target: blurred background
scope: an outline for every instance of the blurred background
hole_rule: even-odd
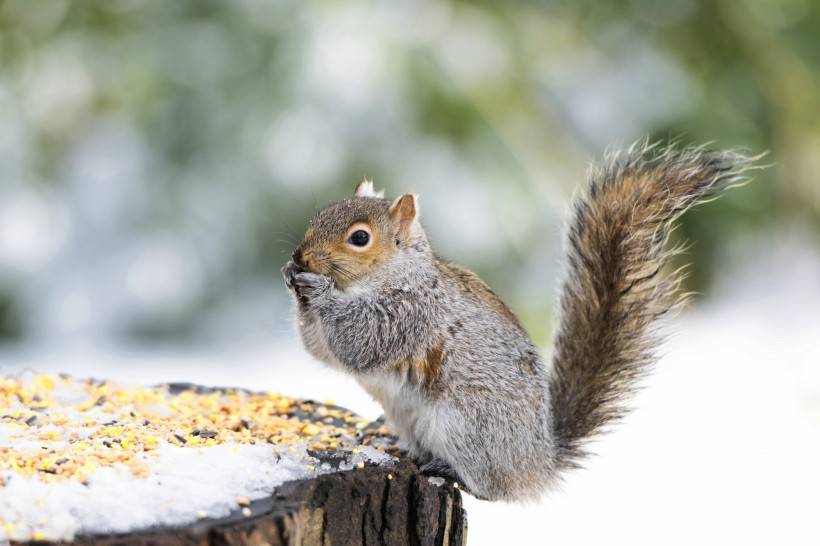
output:
[[[529,507],[502,507],[471,501],[471,544],[537,543],[546,536],[568,543],[712,543],[819,543],[820,482],[816,465],[820,416],[820,179],[820,6],[812,0],[534,1],[513,3],[444,1],[358,2],[67,0],[0,0],[0,372],[31,368],[150,382],[175,379],[257,386],[317,397],[327,395],[366,414],[380,411],[349,379],[326,374],[299,349],[290,322],[290,305],[279,272],[316,208],[343,197],[366,175],[393,196],[409,191],[421,194],[422,219],[438,252],[477,271],[507,300],[545,351],[551,335],[566,213],[591,161],[642,137],[769,153],[753,182],[686,216],[675,237],[692,241],[689,288],[701,294],[675,327],[680,331],[626,426],[598,449],[602,456],[567,483],[566,492]],[[722,445],[693,450],[704,438]]]

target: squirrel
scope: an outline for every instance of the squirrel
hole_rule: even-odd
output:
[[[666,272],[666,264],[681,250],[665,248],[674,220],[694,205],[707,200],[742,179],[751,159],[736,153],[641,143],[609,156],[600,167],[592,168],[588,190],[575,204],[567,242],[567,270],[560,297],[560,320],[550,364],[541,356],[514,313],[477,275],[434,254],[420,222],[418,196],[407,193],[391,202],[366,179],[357,186],[354,196],[318,210],[282,272],[296,303],[299,332],[306,350],[319,360],[352,375],[383,408],[389,423],[424,474],[451,477],[480,499],[519,500],[537,498],[567,470],[579,467],[587,452],[584,444],[626,413],[625,400],[656,359],[658,319],[680,306],[686,299],[678,290],[684,274]]]

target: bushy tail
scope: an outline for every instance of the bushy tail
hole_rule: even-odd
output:
[[[664,249],[673,221],[690,207],[711,197],[740,180],[751,159],[729,152],[708,152],[701,148],[680,150],[642,143],[608,159],[603,166],[593,171],[587,195],[576,203],[569,234],[568,272],[561,296],[561,321],[556,341],[550,390],[557,469],[576,467],[585,453],[582,443],[625,413],[624,399],[634,390],[636,382],[654,361],[658,337],[655,328],[657,319],[683,302],[677,291],[683,276],[678,272],[666,274],[664,266],[680,249]]]

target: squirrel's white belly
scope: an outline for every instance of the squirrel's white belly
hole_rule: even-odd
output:
[[[382,405],[389,425],[394,428],[400,440],[411,453],[420,454],[425,452],[439,454],[444,439],[440,437],[441,428],[440,424],[443,409],[438,402],[429,399],[414,386],[409,384],[392,371],[379,371],[357,376],[357,380],[372,397]]]

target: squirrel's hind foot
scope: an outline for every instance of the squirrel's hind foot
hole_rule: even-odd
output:
[[[433,457],[419,463],[419,470],[422,475],[430,477],[440,477],[455,482],[458,488],[480,500],[487,500],[483,497],[478,495],[467,487],[464,483],[464,481],[452,467],[446,461]]]

